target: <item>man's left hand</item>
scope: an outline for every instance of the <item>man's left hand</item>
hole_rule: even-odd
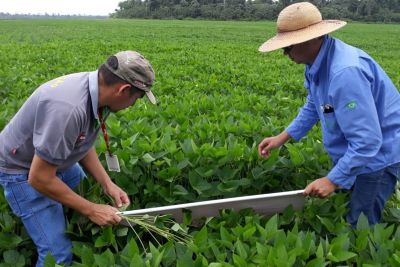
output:
[[[331,193],[337,189],[337,185],[333,183],[326,177],[322,177],[314,181],[307,186],[304,190],[304,195],[315,196],[317,197],[324,198],[328,197]]]
[[[106,194],[114,199],[115,205],[117,208],[121,208],[124,205],[128,206],[130,203],[130,201],[127,194],[122,189],[112,182],[110,183],[108,183],[106,187],[103,188]]]

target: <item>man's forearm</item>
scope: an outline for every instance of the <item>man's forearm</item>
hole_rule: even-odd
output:
[[[93,203],[83,198],[77,194],[55,175],[57,167],[49,164],[35,155],[32,164],[31,169],[29,173],[28,181],[31,185],[35,189],[48,197],[82,213],[83,215],[87,215],[90,210]]]
[[[99,160],[98,156],[94,147],[92,147],[86,155],[80,162],[82,165],[90,174],[92,176],[101,184],[103,188],[107,187],[108,183],[112,182],[109,176],[103,166]]]
[[[278,137],[281,144],[279,145],[282,145],[286,143],[286,142],[292,138],[287,131],[284,131],[280,133],[277,137]]]

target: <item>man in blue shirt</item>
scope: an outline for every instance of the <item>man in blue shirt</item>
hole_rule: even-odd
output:
[[[364,212],[371,224],[379,223],[384,205],[394,190],[400,170],[400,94],[383,69],[366,53],[326,34],[345,26],[346,22],[335,20],[323,20],[319,11],[315,6],[307,2],[292,4],[282,10],[278,17],[277,24],[278,32],[276,36],[268,40],[258,50],[266,53],[283,47],[285,55],[298,64],[305,64],[305,86],[308,92],[306,102],[297,116],[287,128],[277,136],[265,138],[259,145],[258,149],[261,157],[267,158],[271,149],[279,147],[292,138],[298,141],[320,120],[322,129],[323,143],[333,162],[333,167],[327,175],[312,182],[304,189],[304,194],[323,198],[328,196],[337,188],[351,189],[352,192],[346,219],[352,226],[356,225],[359,215]]]

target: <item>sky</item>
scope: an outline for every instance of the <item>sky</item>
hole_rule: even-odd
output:
[[[0,0],[0,12],[14,14],[44,14],[77,15],[107,15],[114,12],[118,7],[118,3],[125,0]]]

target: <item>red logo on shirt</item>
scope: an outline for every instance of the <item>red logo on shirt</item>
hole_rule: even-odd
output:
[[[81,132],[78,137],[76,141],[76,144],[78,144],[85,140],[86,137],[85,132]]]

